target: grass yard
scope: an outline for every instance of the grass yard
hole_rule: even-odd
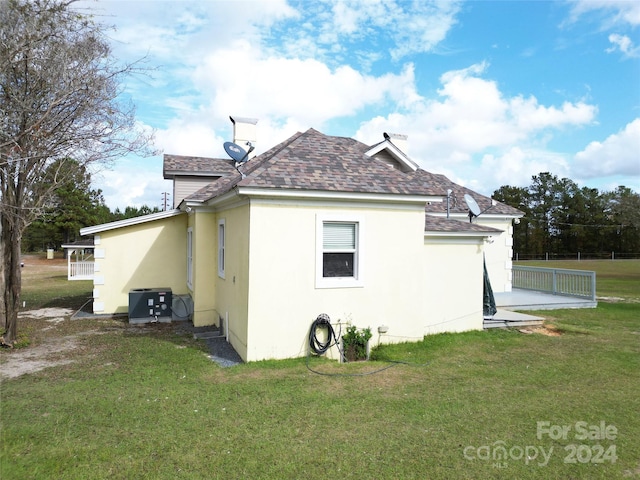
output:
[[[31,310],[37,308],[49,308],[62,307],[78,309],[88,300],[92,297],[93,281],[67,281],[67,261],[59,256],[51,260],[47,260],[44,254],[39,255],[28,255],[23,257],[24,266],[22,272],[23,290],[20,298],[25,304],[25,310]]]
[[[230,479],[369,478],[384,479],[477,479],[496,478],[543,479],[640,478],[640,302],[600,302],[597,309],[536,312],[548,318],[546,335],[505,330],[429,336],[417,343],[381,347],[374,350],[375,361],[342,365],[319,358],[310,359],[312,368],[332,375],[317,375],[307,370],[306,359],[260,362],[224,369],[209,361],[203,344],[177,332],[173,325],[134,326],[115,320],[24,319],[21,327],[29,332],[29,348],[0,352],[3,370],[15,355],[53,343],[60,347],[49,359],[64,362],[36,372],[2,380],[0,418],[2,422],[0,479],[177,478]],[[388,360],[408,361],[373,375],[343,376],[347,373],[366,373],[389,365]],[[640,280],[625,278],[631,292],[639,292]],[[56,298],[79,298],[79,293],[59,294]],[[35,295],[28,284],[24,296]],[[42,306],[50,302],[42,291]]]

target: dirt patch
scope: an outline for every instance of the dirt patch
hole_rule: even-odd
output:
[[[15,378],[25,374],[32,373],[54,366],[69,364],[74,361],[69,359],[52,358],[78,348],[77,338],[73,337],[65,337],[54,341],[45,343],[36,347],[23,349],[12,352],[2,357],[2,364],[0,368],[0,378]]]
[[[532,333],[540,334],[548,336],[555,336],[553,337],[561,336],[561,332],[557,328],[552,325],[543,325],[539,326],[524,327],[517,330],[520,332],[526,334],[534,334]]]
[[[611,303],[640,303],[640,298],[627,298],[623,297],[603,296],[598,296],[596,300]]]
[[[37,310],[33,310],[21,312],[18,315],[19,318],[27,318],[44,319],[49,322],[57,323],[74,314],[74,310],[63,308],[44,308]]]
[[[42,344],[36,346],[2,353],[0,369],[0,378],[14,378],[25,374],[39,371],[49,367],[73,363],[71,359],[59,358],[63,355],[78,348],[77,335],[56,337],[46,335]],[[18,314],[23,321],[27,319],[46,322],[44,327],[40,329],[40,332],[46,331],[63,322],[73,314],[73,310],[60,308],[44,308],[42,309],[22,312]]]

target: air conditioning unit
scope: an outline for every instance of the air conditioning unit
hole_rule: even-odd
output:
[[[172,319],[172,290],[169,288],[140,288],[138,289],[133,289],[129,291],[129,323],[134,324],[156,322],[161,322],[170,323]]]

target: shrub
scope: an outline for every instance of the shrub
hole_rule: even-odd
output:
[[[342,337],[345,361],[350,361],[367,360],[367,346],[368,342],[372,336],[371,329],[367,327],[359,330],[354,326],[347,326],[346,333]]]

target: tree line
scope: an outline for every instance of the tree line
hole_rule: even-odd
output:
[[[561,258],[582,253],[584,258],[588,256],[595,257],[615,252],[620,257],[640,255],[640,195],[627,187],[621,185],[612,191],[600,191],[594,188],[581,187],[569,178],[559,178],[547,171],[533,176],[531,184],[527,187],[502,186],[493,192],[493,198],[521,210],[525,215],[514,227],[514,255],[521,259],[545,257],[549,255]]]
[[[159,212],[160,208],[147,206],[137,207],[128,206],[123,210],[117,208],[113,211],[106,205],[101,190],[92,188],[90,175],[83,166],[68,158],[61,167],[57,161],[48,168],[43,181],[50,181],[50,177],[61,168],[68,170],[64,175],[65,181],[61,183],[43,207],[41,215],[26,228],[22,241],[22,253],[44,251],[50,248],[57,250],[63,245],[79,239],[79,230],[83,227],[102,224],[149,214]]]

